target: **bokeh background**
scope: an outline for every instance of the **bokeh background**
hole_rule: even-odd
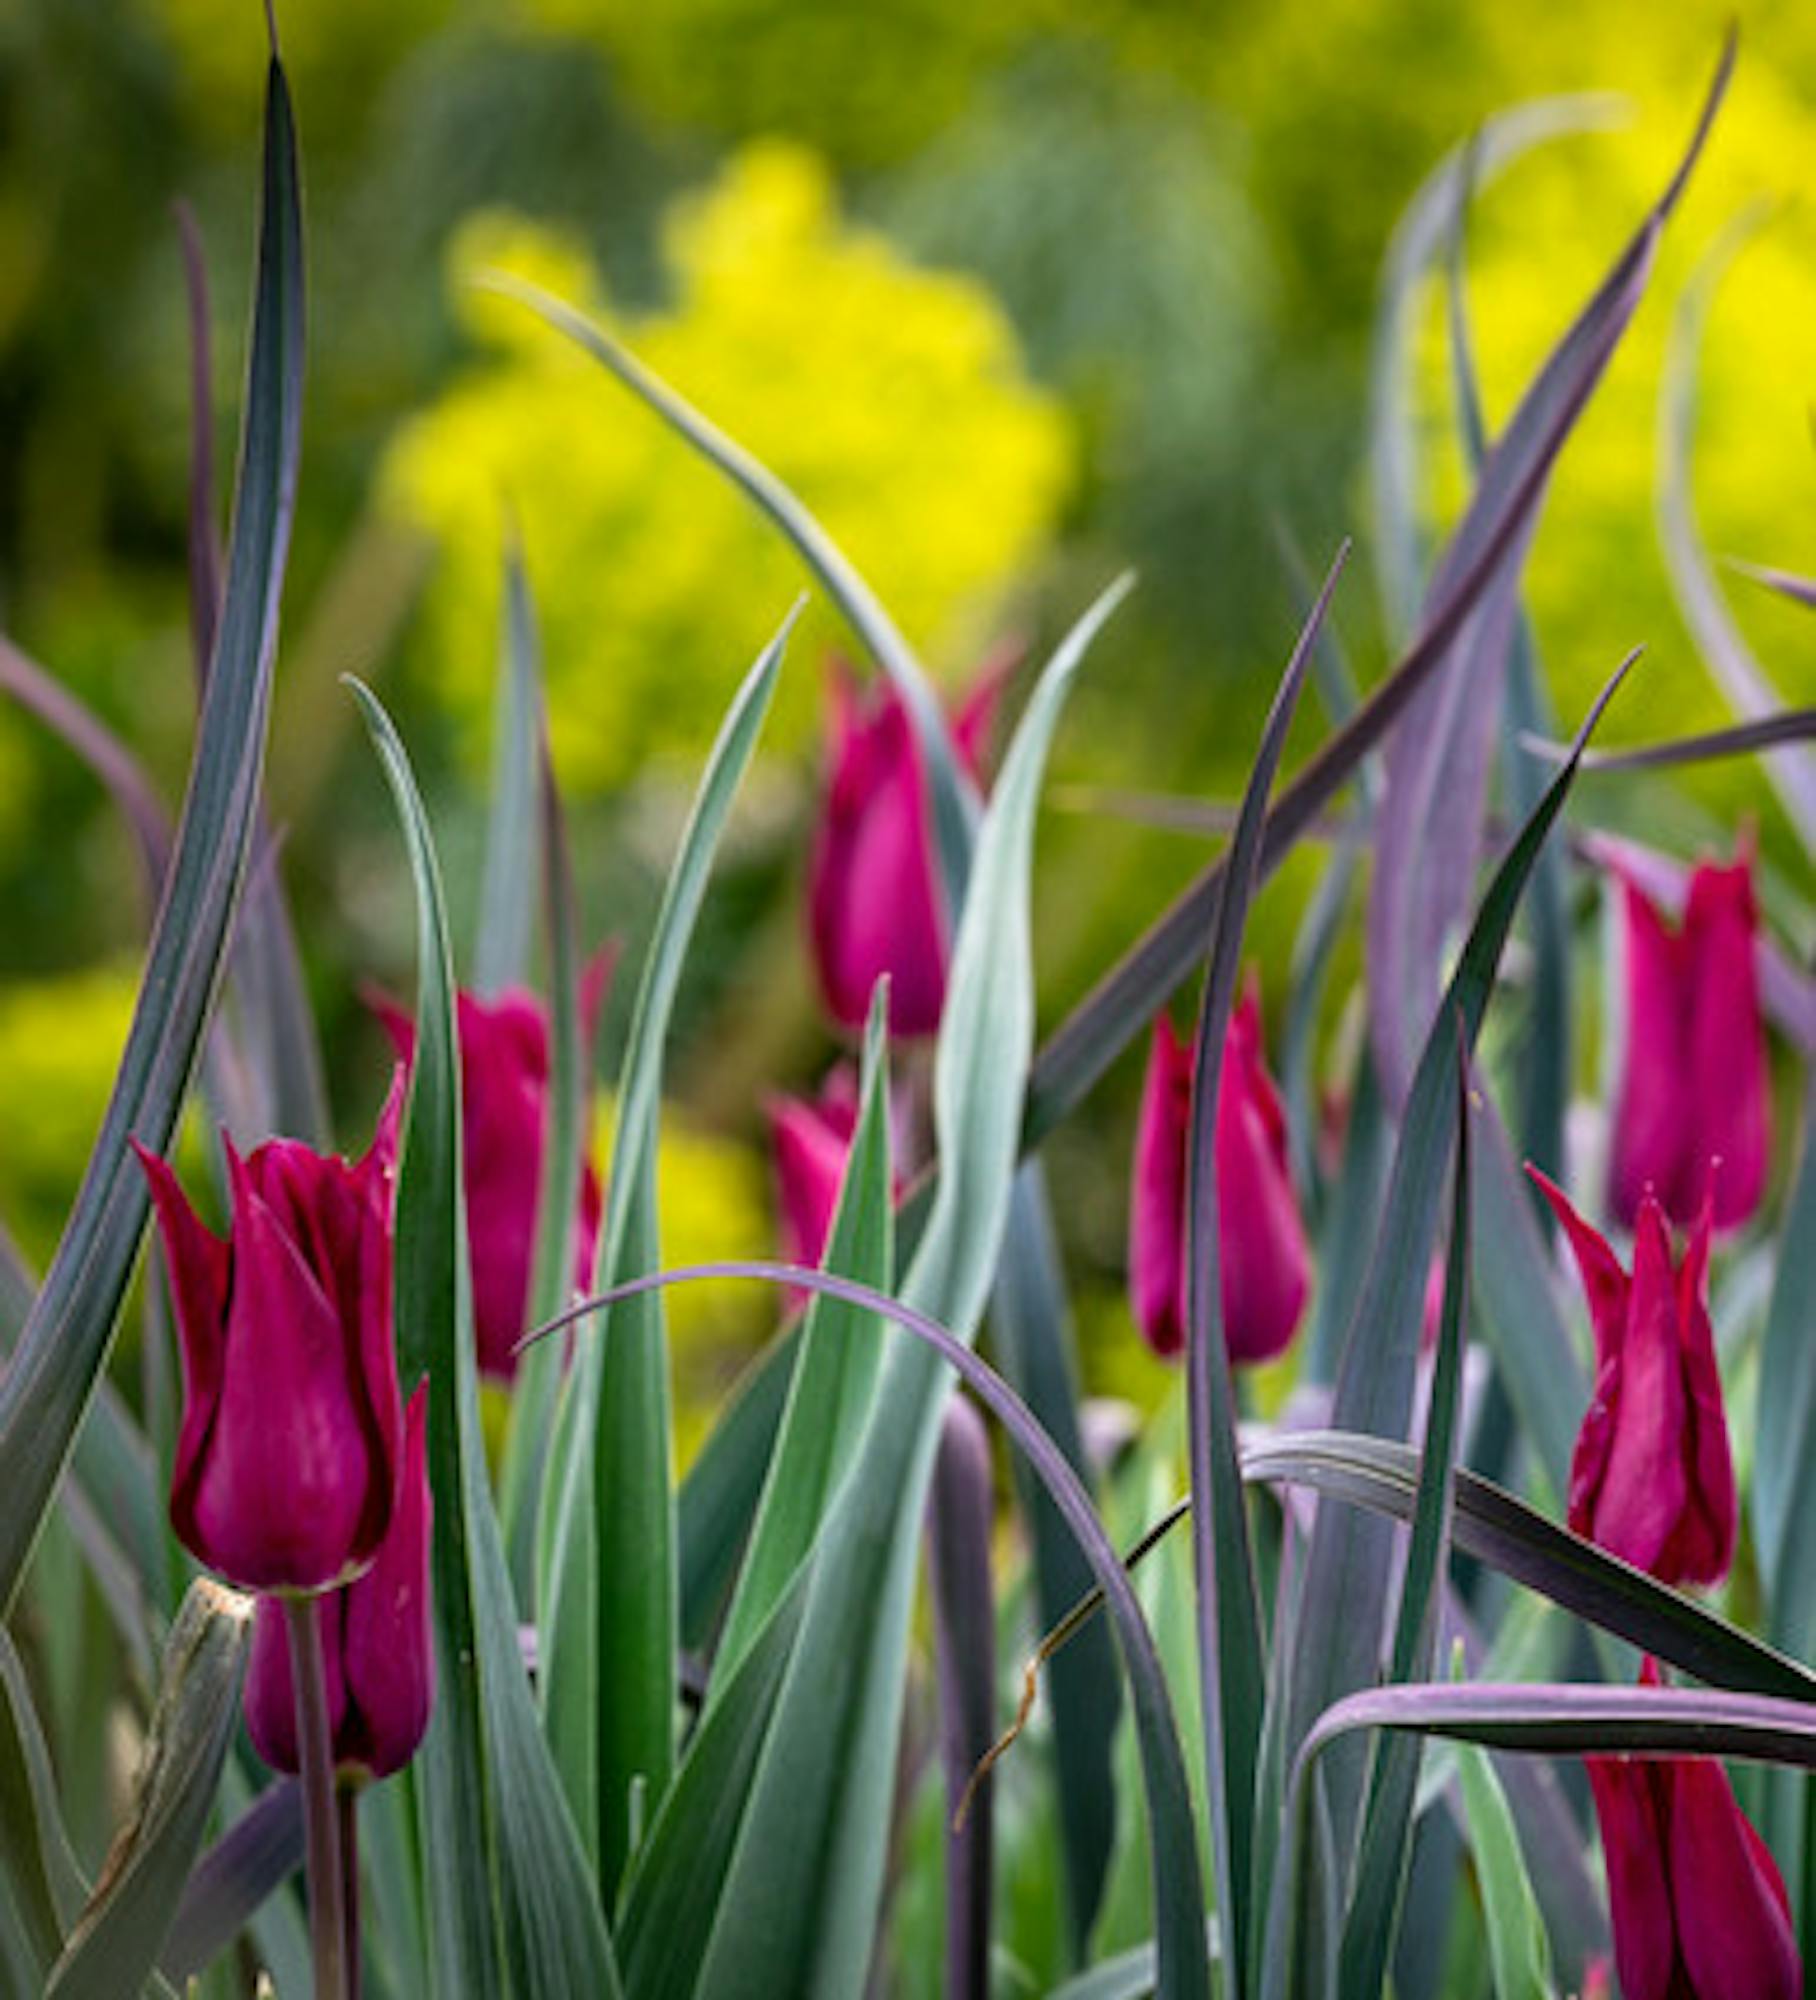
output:
[[[1493,112],[1538,95],[1611,91],[1590,130],[1535,150],[1479,195],[1468,239],[1469,302],[1490,420],[1498,422],[1658,187],[1715,61],[1725,4],[1512,9],[1487,0],[867,0],[298,0],[280,10],[304,145],[313,297],[303,486],[280,667],[270,787],[345,1138],[357,1141],[381,1092],[386,1058],[358,990],[410,979],[408,881],[376,770],[336,677],[357,670],[393,704],[428,779],[461,914],[471,919],[491,726],[502,543],[515,523],[536,594],[588,930],[638,944],[719,709],[802,582],[781,545],[636,404],[519,308],[474,289],[475,272],[511,268],[585,304],[794,485],[844,543],[954,690],[1004,640],[1039,653],[1115,571],[1133,565],[1141,587],[1096,651],[1067,721],[1038,861],[1043,1010],[1054,1019],[1204,857],[1204,837],[1146,826],[1106,794],[1234,794],[1299,608],[1283,541],[1320,566],[1342,532],[1364,546],[1338,620],[1360,673],[1379,674],[1400,635],[1368,567],[1367,374],[1382,262],[1398,215],[1440,156]],[[191,202],[208,249],[220,481],[229,480],[252,238],[265,23],[256,0],[8,0],[0,9],[0,626],[132,742],[174,802],[193,724],[184,548],[190,357],[173,199]],[[1709,304],[1697,377],[1694,494],[1711,549],[1811,569],[1816,379],[1816,13],[1743,6],[1738,82],[1644,308],[1558,475],[1528,571],[1527,603],[1558,710],[1568,719],[1630,645],[1649,654],[1608,735],[1652,737],[1726,716],[1675,606],[1654,524],[1661,367],[1677,301],[1699,272]],[[838,1051],[814,1012],[800,910],[831,618],[805,624],[708,911],[681,1019],[664,1172],[668,1248],[678,1256],[771,1243],[763,1093],[810,1086]],[[144,920],[127,839],[87,773],[26,716],[0,705],[0,1213],[34,1255],[47,1255],[96,1122],[129,1011]],[[1093,1383],[1153,1393],[1121,1306],[1125,1161],[1139,1064],[1127,1060],[1052,1154]],[[1684,854],[1755,815],[1769,860],[1794,865],[1754,765],[1699,777],[1684,808],[1641,785],[1589,797]],[[1465,492],[1436,293],[1418,388],[1434,532]],[[683,1307],[687,1400],[695,1409],[772,1314],[750,1294]],[[1731,582],[1736,613],[1788,699],[1816,699],[1816,627],[1762,592]],[[1263,897],[1255,949],[1274,1012],[1309,861]]]

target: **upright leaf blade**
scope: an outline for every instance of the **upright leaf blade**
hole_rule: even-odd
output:
[[[533,607],[521,549],[513,543],[505,557],[504,624],[497,703],[490,812],[488,816],[474,965],[474,986],[489,998],[526,977],[534,903],[528,889],[538,872],[538,754],[541,714],[539,652]]]
[[[1484,468],[1482,479],[1439,569],[1425,626],[1393,673],[1283,790],[1265,824],[1260,866],[1264,876],[1272,870],[1400,717],[1413,695],[1442,661],[1460,629],[1525,533],[1550,471],[1631,318],[1652,267],[1659,232],[1679,199],[1727,88],[1734,54],[1730,35],[1691,140],[1668,187],[1534,381]],[[1024,1124],[1024,1144],[1034,1146],[1071,1109],[1191,970],[1221,891],[1225,864],[1220,860],[1201,873],[1048,1038],[1034,1062]]]
[[[1399,1139],[1377,1245],[1345,1342],[1336,1382],[1333,1422],[1337,1427],[1399,1438],[1407,1427],[1427,1271],[1452,1139],[1458,1095],[1452,1022],[1460,1018],[1466,1052],[1474,1047],[1521,892],[1575,776],[1575,759],[1557,775],[1499,867],[1481,906],[1418,1066]],[[1321,1508],[1312,1534],[1299,1601],[1286,1740],[1290,1752],[1331,1700],[1374,1679],[1390,1543],[1385,1527],[1339,1510]],[[1358,1803],[1359,1774],[1352,1755],[1328,1769],[1337,1852],[1346,1853]],[[1590,713],[1574,748],[1578,757],[1619,676]]]
[[[843,1302],[816,1294],[808,1303],[790,1391],[736,1590],[714,1659],[714,1687],[731,1674],[813,1546],[869,1416],[882,1364],[884,1327],[871,1315],[855,1311]],[[822,1262],[825,1268],[882,1290],[894,1277],[893,1202],[886,1047],[887,987],[879,981],[865,1035],[859,1113]]]
[[[541,1694],[548,1733],[578,1825],[608,1895],[614,1894],[631,1852],[632,1787],[642,1788],[647,1814],[657,1809],[673,1768],[678,1627],[665,1335],[656,1302],[643,1299],[610,1316],[578,1349],[564,1395],[544,1493],[538,1555]],[[656,1265],[656,1146],[664,1045],[681,969],[720,833],[765,715],[794,613],[749,672],[721,727],[672,871],[643,972],[623,1061],[614,1148],[596,1272],[602,1285]]]
[[[480,1420],[462,1178],[461,1106],[452,963],[438,864],[407,756],[380,704],[356,682],[353,686],[396,802],[417,890],[419,970],[416,1047],[397,1188],[395,1282],[400,1371],[407,1381],[429,1377],[428,1462],[436,1507],[430,1567],[438,1684],[436,1713],[412,1771],[424,1872],[432,1992],[461,2000],[521,1992],[583,2000],[618,1995],[617,1971],[590,1875],[541,1732],[521,1653],[518,1619],[490,1492]]]
[[[51,1495],[98,1380],[143,1228],[148,1196],[126,1144],[129,1135],[162,1152],[174,1131],[214,1002],[253,827],[268,714],[279,597],[293,511],[300,424],[304,327],[301,228],[293,122],[283,70],[274,57],[269,71],[258,274],[233,541],[221,624],[177,843],[120,1072],[71,1217],[0,1391],[0,1457],[6,1492],[0,1503],[0,1616],[10,1607]]]
[[[1222,1308],[1219,1263],[1220,1216],[1215,1137],[1225,1046],[1239,977],[1244,924],[1256,880],[1263,816],[1309,663],[1349,550],[1341,548],[1299,637],[1271,708],[1243,800],[1209,949],[1205,991],[1197,1029],[1187,1152],[1187,1418],[1201,1695],[1206,1751],[1206,1792],[1218,1869],[1218,1911],[1228,1945],[1226,1983],[1236,2000],[1247,1990],[1257,1765],[1266,1699],[1265,1650],[1237,1449],[1235,1399]]]
[[[1401,1589],[1390,1676],[1396,1682],[1430,1678],[1436,1663],[1442,1583],[1449,1556],[1454,1489],[1454,1463],[1468,1294],[1471,1203],[1467,1065],[1462,1058],[1460,1021],[1453,1207],[1441,1319],[1411,1538]],[[1388,1973],[1411,1854],[1413,1809],[1422,1758],[1416,1738],[1382,1745],[1374,1764],[1355,1889],[1346,1915],[1339,1956],[1340,1991],[1356,2000],[1375,2000]]]

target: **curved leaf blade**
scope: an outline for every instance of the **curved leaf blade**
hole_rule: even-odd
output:
[[[435,1509],[431,1570],[438,1685],[435,1715],[411,1771],[422,1851],[432,1991],[463,2000],[518,1991],[583,2000],[619,1993],[616,1965],[586,1863],[544,1740],[521,1656],[516,1609],[491,1496],[480,1420],[462,1178],[461,1107],[452,961],[438,862],[408,757],[380,703],[358,683],[351,683],[394,797],[417,892],[419,975],[417,1036],[396,1194],[395,1305],[400,1371],[406,1382],[429,1378],[428,1457]]]
[[[44,1513],[98,1381],[143,1228],[148,1197],[126,1144],[129,1133],[160,1152],[174,1131],[218,991],[231,923],[247,862],[261,774],[280,592],[293,512],[299,438],[303,347],[302,244],[294,131],[284,71],[274,57],[269,69],[264,176],[254,320],[232,552],[216,654],[175,851],[120,1072],[71,1217],[0,1389],[0,1460],[7,1490],[0,1506],[0,1616],[10,1607]]]

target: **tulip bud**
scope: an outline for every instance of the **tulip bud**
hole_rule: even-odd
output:
[[[1626,998],[1625,1044],[1614,1120],[1609,1204],[1621,1224],[1631,1227],[1648,1188],[1679,1227],[1688,1227],[1707,1194],[1712,1195],[1714,1225],[1720,1230],[1742,1225],[1759,1205],[1769,1162],[1769,1080],[1755,965],[1756,918],[1750,854],[1729,867],[1699,866],[1692,874],[1682,928],[1675,931],[1632,879],[1621,878]]]
[[[392,1524],[369,1569],[329,1597],[323,1608],[324,1660],[334,1764],[342,1771],[381,1779],[408,1764],[426,1730],[434,1699],[435,1669],[430,1612],[430,1545],[432,1506],[427,1470],[425,1433],[428,1384],[422,1383],[406,1408],[401,1482]],[[244,1697],[247,1728],[261,1757],[274,1770],[294,1774],[300,1769],[289,1645],[281,1606],[266,1596],[258,1602]]]
[[[828,778],[810,858],[808,895],[810,942],[823,998],[833,1021],[852,1030],[862,1029],[877,978],[890,976],[890,1028],[897,1037],[929,1035],[937,1029],[945,991],[948,943],[924,763],[911,718],[899,695],[885,679],[867,694],[856,687],[846,666],[835,660],[830,681],[832,707]],[[1011,656],[987,665],[952,723],[956,752],[977,778]]]
[[[1299,1324],[1310,1286],[1310,1258],[1290,1178],[1284,1111],[1264,1061],[1259,996],[1251,984],[1231,1019],[1225,1047],[1214,1138],[1218,1204],[1219,1287],[1227,1349],[1233,1363],[1270,1360],[1285,1349]],[[1164,1013],[1156,1018],[1140,1112],[1131,1204],[1130,1281],[1133,1315],[1150,1344],[1163,1358],[1177,1355],[1184,1347],[1189,1125],[1194,1056]]]
[[[1705,1288],[1711,1222],[1706,1201],[1675,1270],[1663,1210],[1648,1194],[1638,1212],[1631,1277],[1603,1238],[1583,1221],[1562,1191],[1535,1168],[1528,1168],[1567,1233],[1581,1275],[1595,1333],[1596,1365],[1592,1399],[1573,1455],[1568,1503],[1571,1528],[1666,1583],[1714,1583],[1727,1574],[1736,1536],[1736,1498],[1728,1437]]]
[[[244,1159],[227,1143],[233,1220],[225,1244],[200,1222],[166,1163],[138,1147],[164,1243],[183,1363],[184,1405],[172,1476],[171,1519],[179,1539],[201,1562],[244,1590],[314,1592],[342,1583],[370,1562],[390,1523],[397,1483],[400,1413],[391,1324],[392,1185],[399,1078],[371,1148],[355,1167],[293,1141],[271,1140]]]
[[[516,1374],[518,1343],[526,1331],[547,1128],[550,1069],[548,1016],[542,1002],[524,989],[508,989],[490,1003],[463,989],[457,996],[457,1031],[461,1065],[464,1175],[477,1358],[482,1373],[507,1382]],[[578,1211],[575,1286],[583,1291],[590,1281],[602,1207],[601,1183],[590,1159],[584,1163]],[[600,953],[587,966],[582,991],[583,1037],[589,1044],[610,972],[610,954]],[[405,1063],[413,1059],[414,1025],[408,1013],[375,995],[371,1003]]]
[[[1615,1955],[1623,2000],[1795,2000],[1803,1991],[1801,1966],[1782,1877],[1767,1847],[1741,1811],[1721,1764],[1710,1757],[1588,1757],[1586,1761],[1606,1856]],[[1657,1666],[1648,1659],[1642,1680],[1658,1685]]]

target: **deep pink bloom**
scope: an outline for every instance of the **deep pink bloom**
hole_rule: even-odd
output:
[[[1731,867],[1698,866],[1691,878],[1682,928],[1675,930],[1631,878],[1621,877],[1626,997],[1625,1047],[1614,1121],[1610,1181],[1610,1207],[1621,1224],[1631,1227],[1649,1188],[1675,1223],[1686,1228],[1712,1191],[1714,1225],[1720,1230],[1744,1224],[1761,1201],[1769,1160],[1769,1079],[1755,964],[1757,921],[1750,854],[1744,852]]]
[[[830,677],[831,709],[827,780],[809,862],[808,907],[811,947],[822,995],[833,1021],[851,1030],[863,1027],[877,978],[890,976],[890,1027],[897,1036],[931,1035],[938,1026],[947,977],[948,937],[924,764],[909,713],[890,682],[881,677],[869,691],[859,689],[845,664],[834,660]],[[951,724],[958,753],[973,775],[978,777],[1010,659],[987,667]]]
[[[1649,1195],[1639,1205],[1631,1277],[1603,1238],[1581,1218],[1562,1191],[1536,1168],[1528,1168],[1566,1231],[1581,1274],[1594,1331],[1597,1358],[1592,1398],[1573,1456],[1568,1501],[1569,1526],[1614,1554],[1670,1584],[1717,1582],[1731,1565],[1736,1533],[1736,1499],[1728,1436],[1705,1291],[1710,1225],[1706,1201],[1675,1270],[1663,1210]]]
[[[859,1109],[856,1082],[848,1065],[835,1068],[814,1100],[778,1095],[767,1106],[773,1144],[783,1253],[788,1262],[817,1267],[823,1255],[847,1161]]]
[[[172,1477],[171,1518],[179,1539],[199,1560],[235,1585],[255,1591],[317,1591],[343,1582],[370,1562],[390,1524],[397,1484],[401,1422],[391,1323],[392,1187],[400,1087],[395,1082],[372,1147],[355,1167],[287,1139],[268,1142],[243,1159],[226,1144],[233,1214],[226,1243],[202,1225],[165,1162],[138,1147],[164,1242],[182,1356],[185,1397]]]
[[[1218,1241],[1221,1304],[1228,1352],[1235,1363],[1265,1362],[1285,1350],[1298,1326],[1310,1288],[1310,1258],[1289,1171],[1284,1110],[1264,1061],[1259,996],[1251,985],[1233,1014],[1226,1041],[1214,1139],[1219,1208]],[[1163,1012],[1156,1019],[1141,1104],[1131,1197],[1130,1286],[1134,1317],[1152,1347],[1165,1358],[1181,1353],[1185,1340],[1188,1146],[1194,1055]]]
[[[1772,1855],[1738,1806],[1722,1765],[1712,1757],[1587,1757],[1586,1761],[1606,1855],[1615,1956],[1624,2000],[1794,2000],[1804,1989],[1785,1886]],[[1657,1667],[1648,1659],[1642,1679],[1657,1685]]]
[[[486,1374],[507,1381],[516,1374],[516,1346],[526,1331],[543,1157],[547,1138],[550,1064],[548,1010],[533,994],[513,987],[489,1002],[463,989],[456,998],[463,1113],[463,1160],[478,1367]],[[589,1284],[603,1203],[600,1182],[590,1158],[584,1163],[577,1224],[576,1287]],[[610,951],[595,955],[586,968],[582,989],[583,1038],[588,1045],[611,971]],[[414,1025],[408,1013],[376,994],[371,1002],[405,1063],[414,1055]]]
[[[434,1700],[435,1666],[430,1613],[430,1546],[432,1507],[426,1461],[427,1382],[422,1383],[406,1408],[401,1482],[391,1525],[369,1569],[323,1601],[325,1667],[335,1765],[341,1769],[383,1778],[407,1764],[426,1731]],[[262,1759],[275,1770],[293,1774],[299,1770],[294,1691],[285,1623],[278,1602],[266,1596],[257,1605],[244,1699],[247,1728]]]

